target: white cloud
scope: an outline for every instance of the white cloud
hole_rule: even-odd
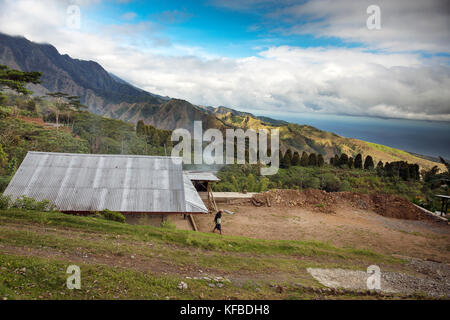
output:
[[[76,58],[94,60],[111,72],[139,87],[154,93],[185,99],[193,103],[207,105],[225,105],[244,110],[248,109],[275,112],[311,112],[450,121],[450,70],[447,59],[424,59],[419,54],[403,53],[371,52],[355,48],[303,48],[283,46],[265,49],[256,56],[234,59],[210,55],[199,48],[192,48],[176,44],[164,47],[156,47],[145,43],[146,38],[153,44],[159,31],[146,24],[132,24],[113,27],[102,27],[101,31],[73,30],[65,28],[65,11],[60,2],[45,0],[40,2],[23,0],[15,1],[0,1],[0,31],[12,34],[21,34],[34,41],[52,43],[62,53],[67,53]],[[120,36],[131,33],[133,37]]]
[[[132,20],[136,18],[137,17],[137,13],[133,12],[127,12],[123,14],[122,17],[123,19],[128,20]]]
[[[277,30],[289,34],[311,34],[321,37],[336,37],[346,41],[361,42],[372,48],[401,51],[421,50],[432,52],[450,52],[450,3],[446,0],[379,0],[375,1],[371,0],[315,0],[296,5],[290,5],[266,15],[274,19],[284,21],[284,25]],[[376,5],[380,8],[381,16],[381,30],[368,30],[366,23],[369,16],[366,11],[369,5]]]

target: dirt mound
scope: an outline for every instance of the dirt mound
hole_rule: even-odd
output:
[[[434,218],[429,216],[419,209],[406,199],[397,196],[391,195],[381,195],[375,194],[371,196],[373,203],[375,212],[381,215],[389,217],[402,219],[413,220],[434,220]]]
[[[371,210],[383,216],[401,219],[414,220],[435,220],[435,218],[428,215],[416,207],[409,201],[401,197],[388,194],[375,194],[369,195],[352,192],[337,192],[329,193],[321,190],[313,189],[308,189],[303,191],[293,190],[276,189],[254,195],[251,202],[256,206],[293,207],[298,206],[311,208],[317,211],[328,213],[333,213],[335,208],[346,206],[367,210]]]
[[[332,194],[321,190],[313,189],[308,189],[304,191],[283,189],[277,189],[254,195],[252,199],[252,203],[257,206],[269,206],[286,207],[305,206],[312,207],[324,212],[333,212],[327,204],[332,202],[333,198]]]

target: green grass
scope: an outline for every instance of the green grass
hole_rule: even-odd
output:
[[[209,288],[203,280],[189,280],[171,276],[156,276],[149,273],[120,268],[113,268],[102,265],[93,265],[79,264],[81,271],[81,290],[69,290],[66,286],[67,275],[66,273],[67,267],[73,262],[62,260],[54,260],[32,257],[23,257],[11,255],[0,255],[0,277],[2,281],[0,285],[0,296],[10,299],[167,299],[200,299],[200,293],[204,292],[205,298],[217,297],[226,298],[232,286],[225,284],[225,288]],[[188,283],[188,290],[179,290],[177,286],[182,281]]]
[[[364,142],[368,145],[373,148],[384,152],[396,157],[400,160],[405,159],[405,157],[409,158],[413,157],[412,155],[402,150],[393,148],[386,146],[374,143],[368,142]]]
[[[348,249],[334,247],[328,243],[316,241],[261,240],[235,236],[222,236],[213,234],[147,226],[122,224],[97,218],[73,216],[54,212],[39,212],[12,209],[0,211],[0,223],[26,221],[48,226],[69,227],[91,232],[100,232],[112,235],[129,235],[130,239],[144,241],[155,241],[160,243],[171,244],[191,248],[196,248],[211,251],[218,251],[236,253],[246,253],[270,255],[285,255],[303,257],[315,257],[320,256],[345,259],[358,259],[367,257],[376,258],[380,262],[392,262],[396,260],[378,253],[355,252]]]
[[[55,212],[42,212],[12,209],[0,211],[0,298],[19,299],[224,299],[232,298],[247,299],[307,299],[315,296],[311,292],[297,289],[295,283],[307,287],[322,287],[305,270],[310,267],[364,270],[369,264],[377,264],[386,268],[402,267],[403,261],[368,250],[358,250],[351,248],[338,248],[326,243],[315,241],[269,241],[155,227],[125,224],[94,217],[73,216]],[[80,266],[82,273],[82,290],[68,290],[65,286],[67,267],[73,264]],[[234,280],[220,288],[210,288],[207,280],[186,279],[185,275],[200,275],[200,271],[212,275],[226,275]],[[285,286],[283,294],[276,293],[273,283]],[[176,287],[181,280],[188,284],[188,290],[181,290]]]

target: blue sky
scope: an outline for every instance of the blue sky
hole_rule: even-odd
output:
[[[349,41],[343,41],[336,37],[317,37],[312,34],[285,34],[272,30],[276,27],[288,27],[290,23],[270,20],[265,16],[273,10],[274,5],[260,7],[256,10],[239,10],[218,6],[211,1],[198,1],[182,0],[168,1],[153,0],[151,1],[116,1],[102,2],[89,8],[85,13],[89,16],[89,20],[104,24],[119,24],[123,25],[147,22],[154,23],[159,30],[170,42],[190,46],[200,47],[212,54],[236,58],[241,58],[257,54],[262,49],[274,46],[286,45],[290,46],[311,47],[331,46],[344,47],[361,47],[361,43]]]
[[[184,99],[197,105],[226,106],[259,114],[293,116],[304,114],[359,116],[385,118],[450,121],[450,17],[448,0],[376,0],[381,16],[379,30],[370,30],[365,23],[371,15],[367,10],[373,0],[207,0],[203,1],[81,0],[0,0],[0,32],[24,36],[32,41],[50,43],[61,53],[80,59],[96,61],[109,71],[138,87],[160,95]],[[80,28],[68,25],[68,10],[74,4],[81,11]]]

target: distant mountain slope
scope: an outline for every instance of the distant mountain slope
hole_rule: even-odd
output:
[[[204,129],[211,128],[223,129],[228,128],[258,129],[263,128],[269,129],[276,128],[280,129],[281,147],[284,152],[288,148],[298,151],[314,152],[323,154],[327,160],[335,154],[346,153],[350,156],[354,156],[358,153],[365,155],[371,154],[375,160],[389,161],[404,160],[417,163],[423,167],[429,168],[437,163],[420,158],[403,151],[354,139],[345,138],[329,132],[319,130],[311,126],[292,124],[287,122],[266,117],[259,117],[250,113],[238,111],[224,106],[214,107],[196,106],[184,100],[162,97],[142,90],[109,73],[96,62],[73,59],[67,55],[61,55],[52,45],[34,43],[22,37],[13,37],[0,33],[0,64],[5,64],[12,68],[19,69],[23,71],[42,71],[42,84],[30,88],[37,93],[43,94],[49,91],[53,92],[60,91],[79,96],[82,102],[88,106],[90,111],[101,115],[134,123],[141,120],[160,129],[172,130],[176,128],[193,129],[193,121],[198,120],[203,122]]]
[[[22,37],[13,37],[0,33],[0,64],[4,64],[10,67],[24,71],[42,71],[41,85],[32,88],[37,94],[43,94],[48,91],[53,92],[60,91],[79,96],[84,104],[88,105],[91,111],[102,115],[106,110],[122,103],[134,103],[143,102],[157,105],[162,103],[164,99],[137,88],[116,77],[115,78],[96,62],[73,59],[67,55],[61,55],[52,45],[34,43]]]
[[[222,129],[226,127],[231,127],[225,125],[213,115],[206,112],[202,109],[184,100],[178,99],[171,99],[159,105],[154,105],[146,103],[122,104],[115,108],[109,108],[105,113],[105,115],[113,118],[117,118],[126,121],[135,123],[141,119],[146,123],[161,129],[172,130],[179,128],[185,128],[192,131],[194,121],[202,121],[204,129],[215,128]]]

